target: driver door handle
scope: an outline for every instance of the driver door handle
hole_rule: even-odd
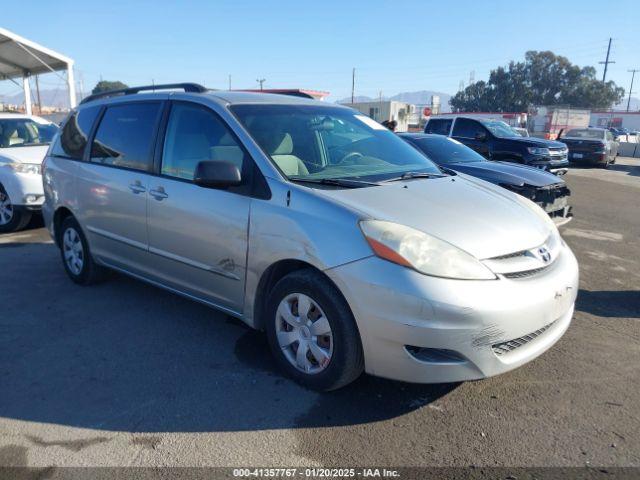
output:
[[[168,198],[168,194],[165,191],[163,187],[158,187],[149,191],[149,194],[156,199],[156,200],[161,201],[164,199]]]

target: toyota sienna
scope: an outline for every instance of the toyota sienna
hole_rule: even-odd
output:
[[[302,385],[321,390],[336,389],[356,379],[362,372],[410,382],[448,382],[478,379],[509,371],[539,356],[561,337],[571,322],[578,285],[578,262],[545,211],[524,197],[464,174],[445,173],[420,152],[371,119],[345,107],[292,96],[255,93],[209,91],[195,84],[177,84],[160,87],[140,87],[89,97],[68,117],[47,154],[43,169],[46,225],[60,250],[64,267],[71,280],[83,286],[98,281],[109,268],[216,308],[264,331],[279,366]]]

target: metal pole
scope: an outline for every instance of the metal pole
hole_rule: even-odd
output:
[[[630,86],[628,97],[628,101],[626,111],[629,112],[630,106],[630,100],[631,98],[634,81],[635,73],[639,71],[638,69],[627,70],[632,73],[631,85]]]
[[[24,71],[23,80],[24,99],[25,103],[25,113],[28,115],[32,115],[31,96],[31,92],[29,80],[29,73]]]
[[[606,80],[606,76],[608,67],[608,64],[613,63],[615,63],[615,61],[610,61],[609,59],[612,40],[612,38],[609,39],[609,40],[606,58],[607,59],[603,62],[599,62],[600,64],[604,64],[603,80],[603,84]]]
[[[352,71],[352,81],[351,98],[351,102],[353,105],[354,101],[355,85],[355,66]]]
[[[228,90],[231,90],[232,88],[231,78],[231,74],[229,74],[228,77]]]
[[[67,66],[67,79],[69,98],[69,103],[71,109],[75,108],[77,104],[76,96],[75,83],[73,69],[73,63],[69,63]]]
[[[39,87],[38,75],[35,75],[36,89],[37,98],[38,110],[38,114],[41,115],[42,113],[42,109],[40,92]]]

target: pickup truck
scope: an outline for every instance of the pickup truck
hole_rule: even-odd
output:
[[[564,143],[531,137],[523,137],[517,133],[507,124],[499,120],[477,119],[461,116],[441,118],[432,117],[425,126],[425,133],[445,135],[455,139],[474,150],[487,159],[518,163],[542,169],[561,176],[567,172],[568,163],[568,148]]]

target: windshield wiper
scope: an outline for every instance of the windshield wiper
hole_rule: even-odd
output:
[[[377,186],[381,185],[378,183],[359,180],[348,179],[334,178],[315,178],[293,177],[289,177],[289,180],[296,182],[303,183],[311,183],[325,185],[339,186],[349,188],[360,188],[370,186]]]
[[[421,178],[440,178],[448,176],[444,174],[431,173],[427,172],[405,172],[400,176],[391,178],[384,181],[384,183]]]

